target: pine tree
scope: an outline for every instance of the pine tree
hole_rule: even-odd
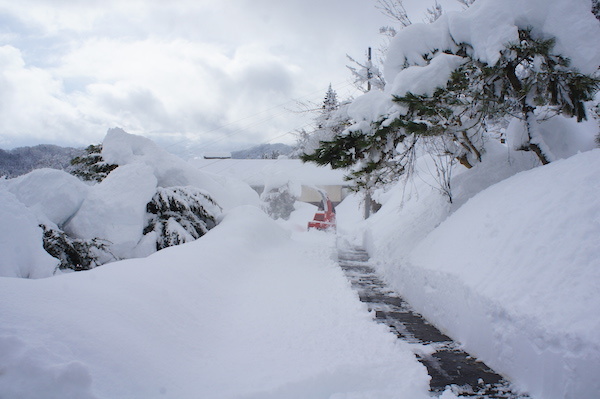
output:
[[[520,114],[520,118],[525,122],[526,133],[524,142],[520,144],[520,149],[534,152],[544,165],[554,160],[554,156],[543,140],[539,131],[535,111],[537,107],[548,107],[557,114],[574,117],[580,122],[587,119],[585,102],[591,101],[600,87],[600,82],[597,78],[580,73],[571,67],[569,59],[553,52],[555,42],[554,38],[535,38],[530,30],[519,30],[520,43],[508,46],[497,64],[488,69],[489,77],[486,83],[488,92],[496,91],[500,94],[493,100],[500,101],[506,98],[508,111],[513,114]]]
[[[346,112],[346,109],[349,103],[347,102],[339,103],[336,93],[330,84],[322,104],[316,111],[318,113],[314,120],[316,127],[313,131],[308,132],[304,130],[298,131],[297,151],[298,155],[302,158],[304,154],[311,154],[319,147],[321,142],[326,142],[331,140],[342,132],[349,123],[349,119]]]
[[[195,240],[205,234],[217,224],[217,217],[221,214],[221,209],[208,194],[195,187],[178,187],[158,188],[156,193],[147,205],[148,221],[144,230],[144,234],[154,231],[157,235],[157,250]]]
[[[263,207],[265,211],[271,218],[276,220],[279,219],[288,220],[291,214],[295,210],[294,206],[299,194],[298,189],[290,182],[287,183],[275,188],[266,189],[261,196],[261,199],[265,205]]]
[[[60,260],[58,268],[64,270],[69,269],[75,271],[89,270],[101,264],[100,257],[101,255],[113,257],[108,250],[109,242],[97,238],[89,240],[77,239],[71,237],[61,230],[49,228],[42,224],[40,226],[43,230],[43,245],[45,250],[52,256]]]
[[[393,101],[401,106],[402,112],[392,118],[384,114],[368,128],[364,128],[364,124],[349,129],[324,143],[312,153],[302,157],[306,161],[312,161],[322,165],[328,164],[335,168],[353,168],[350,177],[358,187],[373,184],[384,184],[398,179],[400,175],[410,173],[414,165],[416,148],[423,138],[436,139],[443,149],[441,155],[451,155],[467,167],[473,167],[483,156],[483,135],[489,122],[500,117],[519,116],[524,120],[527,131],[526,140],[520,145],[520,149],[533,151],[543,164],[552,161],[553,156],[537,129],[536,107],[544,107],[558,114],[576,117],[579,122],[586,118],[585,102],[591,100],[599,87],[598,79],[580,73],[571,67],[568,59],[553,52],[555,39],[533,37],[530,30],[519,30],[520,41],[516,44],[509,44],[496,64],[490,65],[472,57],[469,43],[459,44],[452,55],[461,57],[465,60],[450,76],[445,87],[436,89],[432,94],[416,94],[409,92],[394,97]],[[445,55],[434,51],[428,58]]]
[[[118,166],[116,165],[106,163],[103,159],[101,154],[102,148],[102,144],[90,145],[85,150],[87,154],[73,158],[70,163],[73,167],[70,173],[86,181],[93,181],[100,182],[113,170]]]

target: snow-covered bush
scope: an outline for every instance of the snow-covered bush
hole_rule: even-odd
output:
[[[157,189],[157,180],[151,167],[142,163],[133,163],[120,166],[111,172],[102,182],[90,187],[90,191],[77,212],[66,224],[64,230],[71,237],[88,240],[100,238],[111,242],[110,250],[118,259],[125,259],[133,256],[133,251],[141,239],[146,221],[146,204],[151,201]]]
[[[288,181],[282,184],[266,186],[261,198],[264,204],[263,208],[270,217],[274,219],[282,219],[287,220],[295,209],[294,205],[301,194],[301,188],[298,184]]]
[[[77,159],[73,162],[80,167],[77,176],[96,182],[91,185],[64,171],[49,169],[36,170],[14,179],[0,179],[0,201],[4,207],[0,213],[0,276],[21,277],[49,277],[59,269],[86,270],[115,260],[147,256],[159,249],[198,239],[218,223],[222,210],[246,204],[259,205],[258,194],[249,186],[240,182],[207,174],[160,148],[149,139],[129,134],[120,129],[110,129],[102,145],[87,147],[88,156]]]
[[[113,170],[118,166],[116,165],[105,162],[101,155],[102,149],[102,144],[98,145],[90,145],[85,150],[86,154],[81,156],[76,157],[71,160],[71,164],[70,173],[80,178],[85,181],[93,181],[100,182]]]
[[[156,250],[192,241],[202,236],[217,224],[217,219],[221,213],[221,209],[208,194],[195,187],[180,187],[158,188],[156,193],[146,207],[148,214],[148,222],[144,230],[144,235],[154,231],[157,237]]]
[[[42,224],[39,226],[44,230],[43,239],[43,247],[49,254],[60,261],[58,268],[63,270],[68,269],[76,271],[89,270],[101,264],[100,255],[106,256],[111,254],[108,250],[109,242],[96,238],[89,240],[78,239],[70,237],[63,231],[49,228]]]
[[[18,200],[36,214],[40,223],[50,226],[61,228],[79,209],[89,193],[90,187],[79,179],[64,171],[44,168],[35,170],[19,177],[2,181],[0,185],[6,187],[8,191],[15,195]]]

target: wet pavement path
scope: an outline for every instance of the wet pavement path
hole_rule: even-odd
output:
[[[419,361],[425,365],[431,378],[429,391],[439,396],[449,385],[455,394],[466,397],[479,398],[516,399],[525,399],[529,396],[512,392],[508,382],[484,364],[460,349],[459,345],[428,322],[420,315],[414,312],[408,304],[397,294],[388,288],[368,263],[369,258],[367,253],[360,249],[345,249],[338,253],[339,264],[359,295],[361,301],[367,304],[370,310],[374,311],[376,320],[387,325],[399,338],[411,344]]]

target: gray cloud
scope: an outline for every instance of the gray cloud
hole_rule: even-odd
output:
[[[30,0],[24,2],[0,1],[0,72],[0,146],[7,147],[26,144],[49,143],[85,145],[102,139],[108,127],[115,126],[165,142],[183,143],[187,146],[233,148],[249,143],[267,141],[308,123],[309,117],[285,111],[293,105],[291,99],[301,97],[319,100],[330,82],[348,89],[345,53],[360,58],[368,46],[378,44],[378,26],[387,23],[369,1],[321,0],[232,0],[225,2],[205,0],[180,0],[168,2],[153,0],[56,1]]]

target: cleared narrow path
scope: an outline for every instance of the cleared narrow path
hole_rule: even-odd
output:
[[[428,322],[420,315],[414,312],[400,296],[388,288],[368,263],[369,257],[363,249],[339,249],[338,256],[339,264],[359,295],[361,301],[366,303],[375,313],[376,320],[387,325],[401,339],[414,345],[416,355],[420,362],[425,365],[431,378],[430,389],[433,393],[439,395],[450,385],[456,395],[478,398],[519,399],[529,398],[529,396],[512,392],[507,381],[484,364],[460,349],[459,345]]]

